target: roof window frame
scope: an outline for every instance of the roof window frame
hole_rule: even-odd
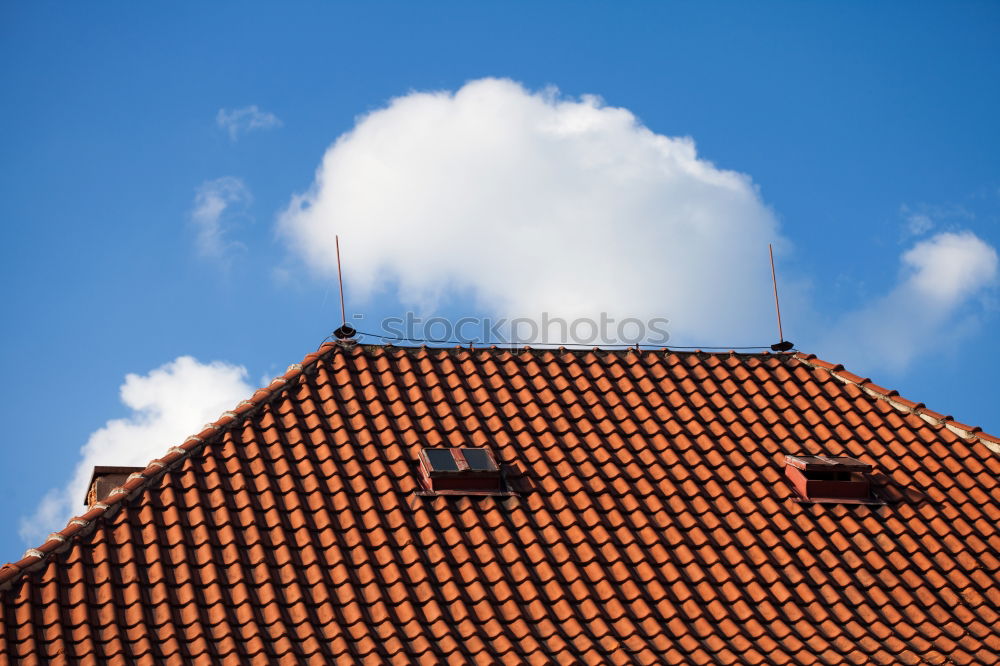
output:
[[[785,475],[795,494],[794,501],[803,504],[886,504],[883,500],[876,495],[871,483],[873,466],[857,459],[846,456],[803,455],[785,455]]]
[[[506,489],[503,467],[491,449],[487,447],[464,446],[458,447],[438,447],[422,447],[418,456],[418,463],[420,474],[421,489],[417,491],[417,495],[493,495],[510,496],[518,494]],[[450,453],[457,469],[436,467],[428,452],[445,451]],[[486,454],[490,469],[485,469],[475,466],[468,461],[464,451],[478,451]]]

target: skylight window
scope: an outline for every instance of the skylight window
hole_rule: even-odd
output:
[[[460,450],[461,454],[470,470],[479,471],[494,471],[498,468],[486,449],[465,448]]]
[[[420,470],[425,493],[432,494],[503,494],[501,470],[489,448],[424,448],[420,454]]]
[[[870,481],[872,466],[859,460],[843,456],[834,457],[820,456],[798,456],[786,455],[785,460],[785,470],[786,476],[798,495],[801,503],[882,503],[872,492]]]
[[[428,461],[430,469],[434,471],[459,471],[459,466],[452,449],[425,449],[424,454]]]

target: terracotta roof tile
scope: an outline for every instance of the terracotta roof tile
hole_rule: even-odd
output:
[[[360,346],[329,343],[170,452],[18,562],[0,568],[0,663],[56,660],[179,663],[584,663],[990,663],[1000,660],[1000,441],[811,355],[650,351],[484,350]],[[516,497],[419,497],[415,458],[422,446],[488,446],[503,462]],[[875,465],[874,483],[889,504],[874,506],[799,505],[782,472],[785,453],[847,455]]]

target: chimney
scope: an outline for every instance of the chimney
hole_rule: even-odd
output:
[[[124,484],[130,474],[144,471],[142,467],[100,466],[95,466],[90,482],[84,504],[88,507],[108,496],[113,489]]]

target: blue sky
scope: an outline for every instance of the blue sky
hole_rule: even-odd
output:
[[[388,206],[380,223],[365,219],[366,211],[397,195],[376,190],[384,172],[354,168],[368,155],[386,156],[404,174],[438,173],[442,154],[468,167],[474,177],[513,178],[509,198],[520,202],[517,172],[491,171],[496,155],[448,129],[464,85],[491,77],[518,83],[478,87],[543,124],[588,109],[607,131],[598,137],[651,151],[652,136],[691,137],[698,155],[684,164],[747,176],[731,217],[765,259],[768,234],[779,243],[779,273],[789,293],[783,308],[786,335],[802,348],[996,435],[1000,430],[997,401],[995,250],[1000,244],[1000,40],[1000,7],[994,3],[439,3],[158,5],[6,3],[0,11],[2,179],[4,341],[0,353],[8,387],[0,407],[7,432],[0,469],[0,561],[18,559],[43,496],[70,483],[85,443],[111,441],[116,418],[128,434],[194,432],[202,423],[166,424],[170,394],[154,378],[179,376],[198,365],[174,365],[150,380],[150,372],[185,356],[246,368],[245,376],[223,369],[198,386],[216,386],[225,400],[296,362],[340,323],[328,259],[305,256],[307,222],[344,234],[351,308],[366,312],[368,323],[413,308],[450,317],[504,313],[546,300],[504,301],[459,258],[507,229],[503,217],[480,223],[475,202],[430,180],[415,196],[430,211],[425,219]],[[676,345],[705,343],[698,331],[732,346],[773,342],[756,322],[711,318],[732,308],[723,292],[744,283],[706,244],[691,264],[648,274],[644,287],[661,280],[669,299],[640,302],[657,312],[691,293],[704,295],[677,319]],[[282,226],[278,222],[295,196],[308,191],[331,144],[357,126],[359,131],[334,155],[345,167],[330,170],[337,220],[323,220],[319,206]],[[622,217],[594,218],[590,236],[607,242],[656,230],[655,213],[608,190],[595,210],[622,210]],[[558,302],[597,271],[562,227],[536,237],[519,227],[525,246],[559,238]],[[422,99],[443,118],[413,150],[375,144],[372,118],[382,119],[385,136],[407,139],[423,132]],[[229,204],[209,221],[219,235],[207,242],[195,214],[207,191]],[[408,269],[382,274],[400,255],[378,249],[401,237],[416,238]],[[253,107],[263,126],[231,134],[218,116]],[[524,139],[505,158],[563,161]],[[533,189],[523,219],[542,220],[555,203]],[[134,403],[153,410],[137,414],[122,402],[120,389],[130,373],[137,375]],[[503,135],[508,121],[501,114],[482,119],[483,137]],[[346,174],[371,174],[354,198],[342,197]],[[453,208],[463,214],[439,229],[433,211]],[[957,285],[940,300],[922,297],[950,279]],[[610,249],[610,276],[632,268]],[[628,109],[635,122],[617,126],[613,109]],[[668,202],[655,182],[642,200]],[[896,362],[882,362],[899,344],[907,347]],[[405,288],[430,275],[415,295]],[[449,240],[421,246],[419,237]]]

